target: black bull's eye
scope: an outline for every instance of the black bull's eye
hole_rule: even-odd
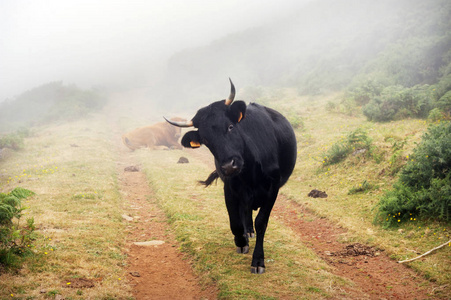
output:
[[[234,127],[231,123],[228,127],[228,130],[229,132],[233,130]]]

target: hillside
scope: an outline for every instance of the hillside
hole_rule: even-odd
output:
[[[320,0],[312,2],[305,7],[280,20],[272,20],[267,26],[250,29],[221,38],[206,46],[183,51],[175,55],[170,59],[166,76],[166,83],[170,90],[159,95],[165,99],[169,98],[182,105],[190,100],[198,103],[205,97],[213,94],[222,88],[228,76],[238,82],[251,86],[294,87],[302,94],[318,94],[345,89],[360,79],[370,77],[379,79],[388,85],[399,85],[410,87],[419,84],[432,84],[437,82],[440,78],[449,74],[451,39],[451,2],[444,0],[422,1],[417,0],[389,1]]]

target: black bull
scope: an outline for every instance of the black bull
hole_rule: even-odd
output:
[[[182,137],[182,146],[190,148],[196,148],[203,144],[209,148],[215,159],[216,170],[203,183],[207,186],[220,176],[224,184],[224,194],[230,222],[231,230],[234,235],[238,253],[249,253],[249,237],[255,236],[252,221],[252,210],[260,210],[255,220],[256,242],[251,265],[251,272],[260,274],[265,272],[263,241],[270,214],[278,194],[279,189],[286,183],[294,168],[297,154],[297,146],[294,132],[290,124],[281,114],[274,110],[254,103],[247,105],[242,101],[233,101],[235,94],[235,89],[231,81],[231,91],[229,99],[215,102],[199,110],[191,121],[185,123],[169,121],[172,125],[183,127],[196,127],[198,131],[189,131]]]

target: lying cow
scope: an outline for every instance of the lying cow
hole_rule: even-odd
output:
[[[170,124],[180,127],[194,127],[199,130],[187,132],[183,137],[181,142],[184,147],[191,148],[199,147],[203,144],[209,148],[215,159],[216,170],[203,183],[207,186],[219,177],[224,183],[224,194],[231,227],[238,253],[249,253],[249,238],[254,236],[252,210],[260,210],[255,220],[256,242],[251,265],[251,272],[260,274],[265,272],[263,241],[270,214],[278,194],[279,189],[286,183],[294,168],[297,154],[297,145],[294,132],[290,124],[281,114],[274,110],[254,103],[246,105],[244,101],[234,101],[235,89],[231,80],[231,91],[229,99],[215,102],[199,110],[190,122],[176,122],[167,120]]]
[[[137,128],[123,135],[122,136],[122,140],[125,145],[132,150],[135,150],[139,148],[162,149],[170,148],[173,149],[173,148],[182,149],[182,148],[178,142],[178,140],[181,135],[181,129],[176,127],[172,126],[165,122],[161,122],[153,125]],[[174,118],[174,121],[185,121],[184,119],[178,118]]]

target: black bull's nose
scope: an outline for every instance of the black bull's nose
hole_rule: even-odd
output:
[[[233,175],[238,172],[239,172],[239,168],[236,164],[236,162],[233,158],[232,160],[222,165],[221,168],[224,174],[224,175],[229,176]]]

